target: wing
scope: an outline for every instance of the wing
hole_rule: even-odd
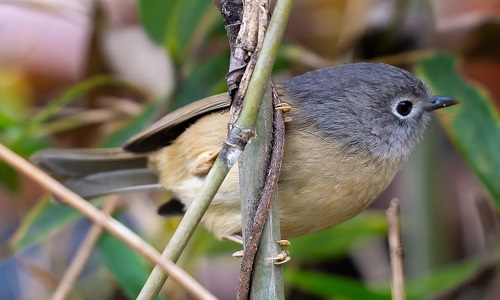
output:
[[[188,127],[198,119],[212,112],[218,111],[229,107],[228,97],[227,93],[205,98],[190,104],[175,111],[167,115],[153,124],[148,128],[129,139],[125,144],[123,148],[127,151],[135,153],[141,153],[152,152],[170,144],[174,140]]]

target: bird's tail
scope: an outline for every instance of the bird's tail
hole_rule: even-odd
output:
[[[82,197],[87,199],[110,194],[119,193],[159,190],[160,188],[157,176],[151,172],[147,165],[147,155],[128,153],[118,148],[114,149],[69,149],[65,150],[57,149],[50,149],[41,151],[32,156],[32,161],[41,168],[55,177],[62,181],[62,183]]]

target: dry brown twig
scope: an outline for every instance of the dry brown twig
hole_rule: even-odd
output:
[[[57,284],[57,279],[55,275],[44,266],[39,265],[38,263],[27,257],[19,255],[14,256],[15,261],[21,265],[23,269],[30,273],[30,275],[34,277],[38,282],[51,289],[55,288]]]
[[[242,20],[239,32],[234,45],[235,46],[231,46],[230,69],[226,76],[229,94],[232,100],[231,113],[231,117],[229,123],[229,128],[231,128],[238,118],[241,112],[242,106],[251,77],[254,71],[259,52],[262,46],[267,26],[269,22],[269,1],[245,1],[243,5]]]
[[[87,234],[73,260],[63,276],[50,300],[64,300],[67,296],[89,258],[98,240],[102,233],[103,228],[100,226],[94,223]],[[110,196],[104,204],[102,210],[103,213],[110,215],[115,210],[118,198],[117,196]]]
[[[162,258],[159,252],[154,248],[143,240],[136,234],[128,228],[108,215],[105,214],[70,190],[44,172],[13,152],[0,143],[0,159],[13,167],[19,172],[30,178],[44,188],[59,198],[66,204],[71,206],[76,209],[93,222],[101,226],[113,235],[153,263],[161,267],[165,272],[169,274],[190,293],[198,299],[217,299],[213,295],[202,286],[183,270],[170,261]]]
[[[389,242],[389,247],[391,266],[391,283],[392,299],[397,300],[401,300],[406,299],[405,294],[404,271],[404,249],[402,245],[401,238],[400,204],[399,199],[395,198],[391,200],[389,207],[386,211],[386,214],[389,226],[389,234],[388,238]]]

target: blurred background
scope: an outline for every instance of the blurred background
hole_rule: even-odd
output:
[[[500,299],[498,220],[500,198],[500,1],[416,0],[297,0],[274,71],[275,81],[281,81],[309,70],[359,61],[379,61],[403,67],[415,73],[430,86],[434,93],[454,97],[462,102],[459,106],[440,111],[417,150],[390,186],[367,211],[342,225],[316,234],[291,240],[292,259],[285,267],[286,299],[390,299],[390,269],[387,245],[387,226],[384,212],[393,197],[401,198],[408,299]],[[209,0],[0,0],[0,142],[25,158],[43,148],[119,147],[126,139],[169,111],[226,89],[224,76],[228,69],[229,48],[221,16]],[[71,208],[54,204],[46,192],[12,168],[0,161],[0,299],[45,299],[51,296],[80,248],[91,224]],[[146,261],[108,234],[103,233],[66,299],[134,299],[152,269]],[[179,264],[221,299],[234,299],[240,261],[229,256],[240,247],[227,241],[218,241],[200,227]],[[179,220],[157,216],[155,208],[169,197],[165,193],[120,195],[113,215],[159,249],[163,249]],[[168,282],[161,296],[170,299],[189,299],[176,283]],[[99,206],[110,200],[97,198],[94,203]]]

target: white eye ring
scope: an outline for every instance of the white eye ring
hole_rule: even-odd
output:
[[[404,100],[398,101],[394,107],[393,108],[393,112],[397,117],[401,119],[406,118],[412,115],[413,109],[413,105],[412,101],[406,99]]]

